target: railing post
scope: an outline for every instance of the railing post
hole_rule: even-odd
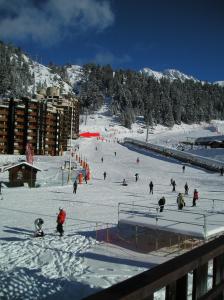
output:
[[[118,203],[118,226],[119,228],[119,224],[120,210],[120,203]]]
[[[205,294],[206,294],[207,290],[208,272],[208,263],[206,263],[203,265],[198,267],[197,269],[193,270],[193,283],[192,296],[192,300],[196,300]]]
[[[213,278],[212,287],[214,288],[218,285],[224,281],[224,254],[223,254],[219,256],[214,258],[213,261]],[[224,291],[222,291],[216,299],[219,300],[220,300],[224,299]]]
[[[96,242],[98,237],[97,231],[98,229],[98,223],[96,223]]]
[[[135,229],[135,239],[136,247],[137,249],[138,237],[138,227],[136,224]]]
[[[109,232],[108,223],[107,223],[106,236],[106,241],[109,242]]]
[[[155,247],[157,251],[158,249],[158,215],[159,209],[157,206],[156,211],[156,242]]]
[[[184,276],[180,278],[175,282],[173,282],[167,286],[166,287],[166,293],[165,300],[187,300],[188,293],[188,274],[185,274]]]
[[[204,227],[203,225],[204,229],[204,239],[206,242],[207,238],[207,219],[205,214],[203,215],[204,219]]]

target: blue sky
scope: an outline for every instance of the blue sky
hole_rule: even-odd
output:
[[[71,63],[76,64],[82,64],[90,62],[95,62],[101,64],[110,64],[115,68],[121,68],[138,70],[144,67],[148,67],[159,72],[168,68],[174,68],[199,79],[211,81],[224,80],[224,0],[113,0],[9,0],[0,0],[0,39],[20,47],[34,58],[45,64],[52,62],[59,64]]]

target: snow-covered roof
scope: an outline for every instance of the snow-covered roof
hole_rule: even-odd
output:
[[[9,170],[18,166],[23,165],[29,166],[29,167],[38,171],[41,171],[41,169],[38,169],[40,168],[33,166],[35,165],[29,164],[30,163],[23,161],[25,162],[21,162],[14,164],[7,165],[5,166],[1,166],[1,172],[4,172]]]

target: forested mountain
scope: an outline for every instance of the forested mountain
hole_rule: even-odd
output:
[[[42,88],[46,88],[50,86],[55,86],[59,87],[62,94],[73,93],[73,88],[69,81],[70,80],[64,81],[60,75],[60,69],[64,67],[58,67],[56,71],[52,68],[47,67],[31,59],[18,48],[11,45],[4,44],[3,42],[0,42],[0,96],[16,97],[27,96],[31,96],[36,93]],[[65,77],[62,71],[63,78]],[[79,79],[77,77],[77,82]],[[73,83],[75,81],[73,78]]]
[[[144,116],[145,123],[150,125],[159,124],[170,126],[183,122],[188,123],[196,123],[213,119],[224,119],[224,89],[221,85],[205,83],[195,79],[176,70],[167,70],[162,73],[156,72],[146,68],[145,71],[138,72],[130,70],[113,70],[110,65],[102,66],[91,63],[82,66],[70,65],[60,66],[50,63],[48,67],[33,61],[19,49],[1,42],[0,45],[0,95],[9,97],[32,96],[40,87],[56,86],[60,87],[61,93],[68,93],[76,95],[80,102],[81,106],[81,112],[86,113],[94,111],[101,107],[106,100],[111,109],[111,113],[119,117],[121,124],[130,127],[135,120],[137,116]]]
[[[188,80],[182,81],[179,79],[171,81],[163,77],[159,81],[153,77],[129,70],[118,70],[114,73],[110,66],[104,67],[91,64],[83,67],[85,78],[80,90],[79,97],[82,104],[89,109],[93,110],[100,106],[105,95],[111,99],[111,113],[119,116],[121,123],[129,128],[133,122],[135,122],[136,116],[143,116],[146,123],[151,125],[156,124],[162,124],[168,126],[172,126],[184,122],[189,124],[204,121],[208,122],[212,119],[224,119],[224,88],[217,85],[210,84],[192,80]]]
[[[9,45],[5,45],[3,42],[0,42],[0,95],[7,95],[15,97],[18,95],[23,95],[25,96],[29,94],[28,87],[34,83],[34,79],[29,69],[29,62],[20,49]]]

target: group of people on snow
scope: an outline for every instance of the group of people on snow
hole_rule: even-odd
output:
[[[56,223],[57,223],[56,230],[60,235],[61,236],[63,236],[64,232],[63,224],[64,224],[66,218],[66,214],[65,210],[61,207],[59,207],[59,212],[57,216]],[[34,237],[42,237],[44,236],[44,232],[42,227],[43,227],[44,222],[42,218],[37,218],[34,222],[35,230]]]

